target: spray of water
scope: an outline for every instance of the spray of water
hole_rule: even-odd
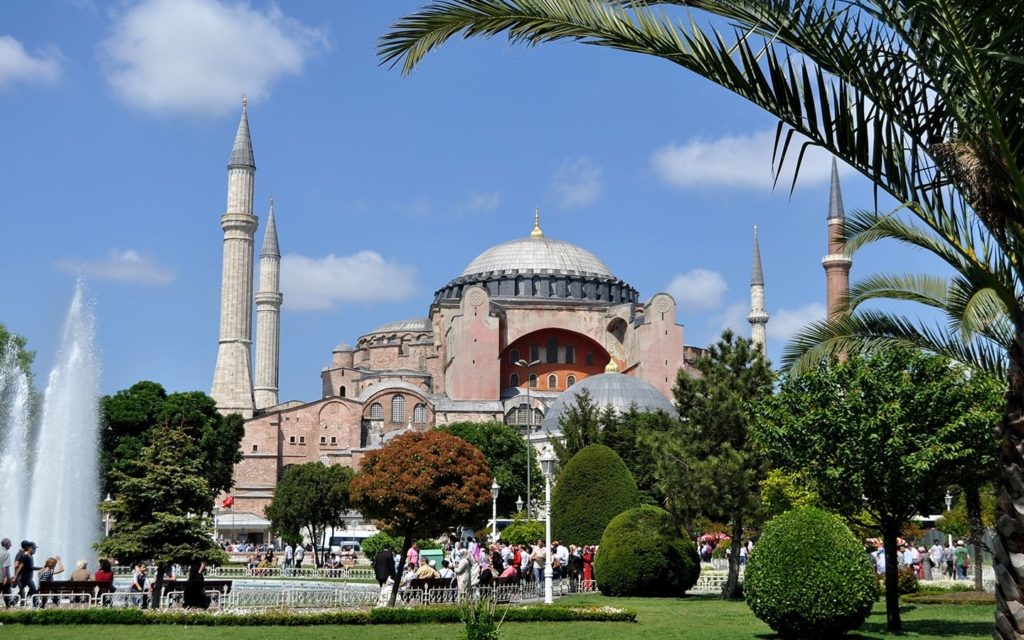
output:
[[[27,533],[25,529],[25,518],[28,501],[27,477],[30,466],[29,440],[31,419],[31,389],[28,377],[20,366],[17,347],[12,340],[0,352],[0,423],[2,427],[0,446],[0,521],[3,525],[2,535],[8,536],[17,542]]]
[[[100,534],[98,412],[100,364],[96,342],[94,315],[85,298],[81,280],[77,285],[65,322],[55,364],[48,378],[39,430],[33,449],[31,477],[23,476],[13,479],[28,496],[28,513],[24,536],[38,543],[39,565],[46,557],[59,555],[70,568],[76,560],[95,558],[92,546]]]

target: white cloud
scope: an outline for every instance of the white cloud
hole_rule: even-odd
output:
[[[167,285],[175,279],[174,269],[161,265],[153,259],[143,255],[136,251],[113,249],[106,259],[91,261],[78,261],[67,259],[59,261],[57,265],[58,269],[67,273],[82,274],[95,278],[148,285]]]
[[[281,285],[285,306],[292,310],[315,311],[330,310],[338,304],[348,302],[393,301],[406,299],[416,293],[416,271],[413,267],[389,261],[374,251],[364,250],[352,255],[339,257],[332,254],[321,258],[313,258],[294,254],[283,256],[281,266]]]
[[[715,139],[694,138],[683,144],[670,143],[654,152],[650,161],[656,173],[665,184],[683,189],[717,187],[737,187],[769,191],[773,187],[772,156],[775,146],[775,129],[740,135],[728,135]],[[818,147],[809,147],[803,159],[798,182],[804,185],[826,182],[831,174],[831,154]],[[803,139],[798,135],[793,135],[778,188],[788,190]],[[840,163],[840,171],[846,173],[846,165]]]
[[[55,84],[59,79],[61,71],[60,52],[54,48],[35,56],[27,52],[23,44],[12,36],[0,36],[0,88],[19,82],[49,84]]]
[[[720,306],[727,287],[725,280],[719,272],[700,268],[696,268],[685,273],[677,274],[673,277],[666,290],[673,297],[684,312],[706,311]]]
[[[749,311],[749,303],[737,302],[728,306],[722,314],[714,319],[713,325],[717,325],[717,333],[712,337],[712,342],[716,342],[719,338],[722,331],[726,329],[731,329],[735,335],[743,337],[749,337],[750,333],[750,326],[747,318]]]
[[[602,176],[602,168],[586,157],[564,160],[556,171],[553,179],[552,188],[561,208],[568,209],[585,206],[593,203],[600,195],[603,189],[601,180]]]
[[[284,15],[274,6],[264,12],[244,2],[208,0],[143,0],[115,18],[111,35],[101,43],[99,49],[107,80],[121,100],[133,107],[149,113],[212,116],[236,111],[243,92],[253,101],[268,99],[274,81],[285,75],[300,74],[307,59],[319,49],[328,46],[325,34]]]
[[[455,205],[453,209],[456,214],[465,215],[494,212],[498,208],[500,201],[500,197],[497,192],[491,193],[483,193],[473,192],[465,199]]]
[[[766,327],[767,339],[783,343],[788,342],[793,336],[811,322],[818,321],[825,319],[827,311],[825,305],[818,303],[811,303],[792,309],[780,309],[770,314],[770,319]]]

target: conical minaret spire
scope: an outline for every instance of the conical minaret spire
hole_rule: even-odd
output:
[[[271,198],[259,264],[259,289],[255,296],[257,318],[256,323],[255,377],[254,394],[255,408],[259,410],[278,405],[279,377],[280,329],[280,309],[283,298],[280,288],[280,253],[277,234],[273,198]]]
[[[822,265],[826,273],[827,318],[831,321],[841,316],[846,308],[849,290],[849,274],[853,261],[846,253],[841,234],[845,219],[845,214],[839,180],[837,162],[833,157],[827,224],[828,228],[828,254],[822,258]]]
[[[751,324],[751,340],[753,344],[761,348],[762,352],[766,352],[766,325],[769,319],[764,303],[765,299],[764,293],[764,279],[758,237],[758,228],[755,224],[754,229],[753,260],[752,273],[750,286],[751,298],[751,306],[747,321]]]
[[[253,212],[254,175],[255,171],[247,113],[247,102],[243,96],[242,113],[228,165],[228,192],[226,213],[220,218],[224,237],[219,346],[211,394],[222,414],[238,413],[251,418],[254,409],[251,364],[254,237],[258,222]]]

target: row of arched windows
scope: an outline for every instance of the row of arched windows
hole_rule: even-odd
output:
[[[547,376],[547,388],[553,390],[558,388],[558,379],[556,374],[551,374]],[[510,387],[518,387],[520,384],[520,376],[516,373],[510,374],[509,383]],[[529,386],[532,388],[538,388],[539,382],[537,374],[529,374]],[[566,387],[568,388],[576,383],[576,376],[571,374],[566,377]]]
[[[391,423],[401,423],[405,422],[405,398],[401,395],[394,395],[391,401]],[[415,405],[413,412],[413,422],[417,424],[425,424],[427,421],[427,410],[425,404],[420,403]],[[370,405],[369,414],[369,419],[374,420],[384,420],[383,407],[380,403],[376,402]]]

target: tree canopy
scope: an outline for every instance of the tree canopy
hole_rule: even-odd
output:
[[[512,427],[500,422],[457,422],[437,427],[436,430],[456,436],[470,443],[482,452],[495,479],[500,487],[498,503],[498,515],[512,515],[516,510],[515,505],[517,498],[527,499],[527,440]],[[537,455],[530,455],[532,485],[534,492],[543,481]]]
[[[154,606],[158,606],[164,574],[169,565],[198,562],[225,563],[228,557],[212,539],[213,522],[207,514],[211,511],[212,499],[208,484],[201,472],[200,461],[192,456],[181,454],[192,449],[191,437],[180,427],[164,424],[153,429],[151,440],[138,457],[112,471],[113,499],[100,505],[103,511],[111,516],[117,524],[110,535],[96,545],[99,552],[129,564],[140,561],[151,561],[156,564],[157,578],[154,588]]]
[[[552,491],[551,508],[552,536],[565,543],[580,545],[598,545],[605,530],[611,520],[624,511],[640,506],[641,498],[634,479],[619,456],[606,445],[595,444],[586,447],[572,457],[560,473]]]
[[[377,520],[385,531],[403,538],[402,558],[416,537],[435,537],[460,524],[479,525],[485,521],[490,510],[492,473],[483,454],[475,447],[459,437],[438,431],[410,432],[396,437],[383,447],[367,454],[363,459],[359,471],[350,483],[351,503],[367,518]],[[396,581],[389,604],[394,606],[399,585]]]
[[[727,329],[719,341],[693,363],[700,375],[694,376],[682,370],[678,373],[674,392],[676,405],[682,420],[669,430],[648,432],[646,440],[655,462],[655,474],[669,510],[681,521],[689,523],[698,515],[729,522],[732,528],[732,552],[730,556],[729,577],[723,588],[723,597],[735,597],[738,592],[739,551],[745,526],[756,524],[760,515],[759,486],[769,470],[749,433],[759,404],[771,391],[773,376],[760,349],[744,338],[737,338]]]
[[[784,470],[802,473],[811,479],[823,506],[846,515],[853,523],[879,531],[885,543],[887,615],[899,627],[896,544],[902,525],[917,513],[936,513],[942,503],[951,462],[959,460],[965,441],[975,436],[973,420],[991,398],[964,392],[969,385],[963,368],[952,365],[948,359],[913,350],[896,348],[871,356],[852,358],[802,374],[786,376],[777,394],[767,401],[755,429],[757,438],[770,461]]]
[[[22,336],[10,332],[3,323],[0,323],[0,362],[2,362],[4,355],[10,349],[15,360],[23,372],[31,379],[32,375],[31,366],[34,360],[35,352],[27,349],[27,340]]]
[[[344,527],[344,514],[349,507],[349,485],[354,474],[351,468],[344,465],[325,466],[320,461],[290,466],[276,486],[273,499],[265,508],[265,515],[270,519],[272,529],[286,539],[293,542],[301,541],[303,530],[315,546],[320,544],[327,529]],[[314,554],[316,566],[320,564],[319,554]]]
[[[168,394],[158,382],[141,381],[129,388],[101,398],[101,475],[104,493],[114,492],[112,473],[137,458],[149,443],[155,426],[168,424],[180,427],[189,438],[189,446],[180,453],[195,459],[213,497],[231,488],[234,465],[241,461],[240,443],[244,433],[243,419],[237,414],[222,416],[216,409],[216,402],[203,392],[194,391]]]

